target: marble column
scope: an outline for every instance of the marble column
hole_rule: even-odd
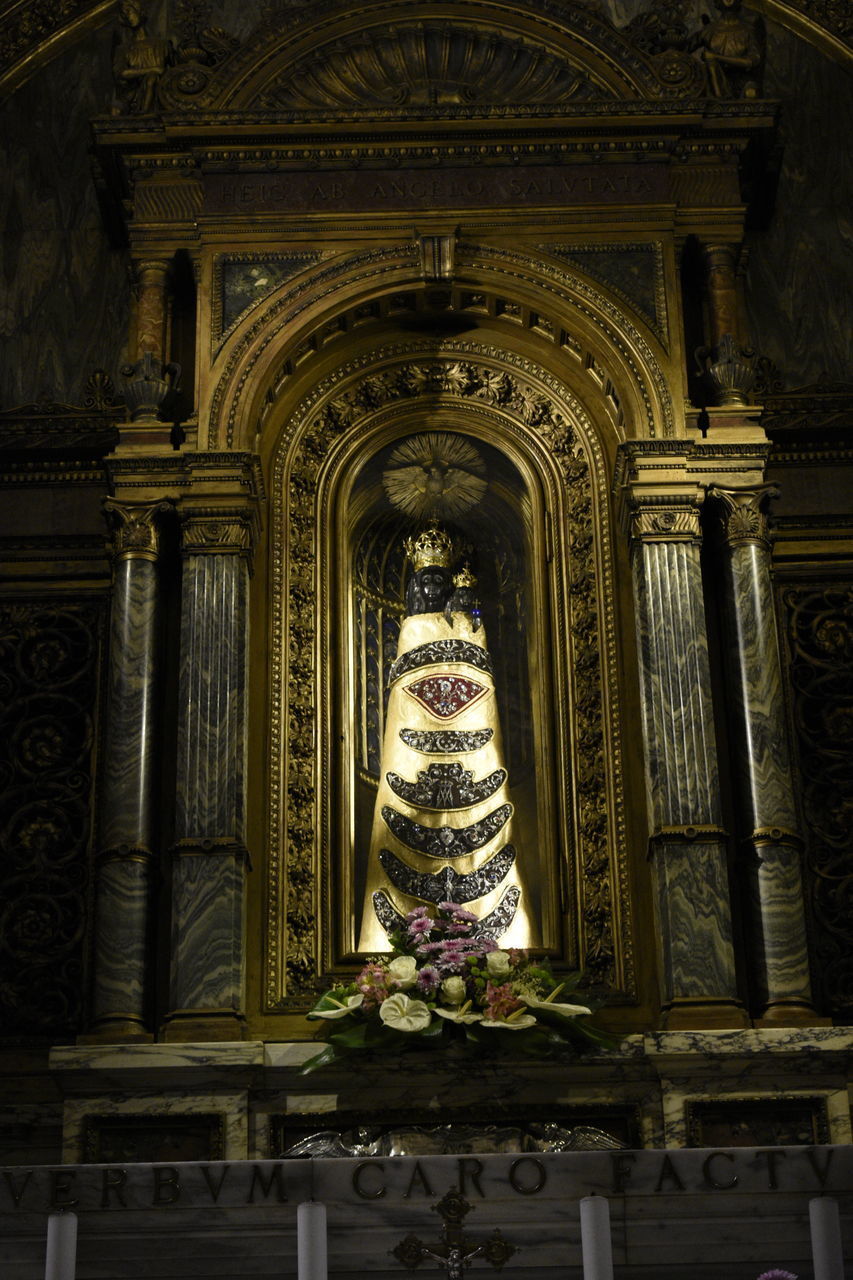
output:
[[[113,528],[115,560],[111,616],[107,718],[99,812],[99,848],[96,873],[93,1008],[92,1034],[98,1039],[151,1039],[146,1023],[150,1015],[146,977],[151,887],[156,868],[156,842],[153,805],[156,782],[156,726],[158,605],[157,560],[159,547],[158,514],[169,509],[167,502],[138,505],[108,500],[105,507]]]
[[[243,1032],[243,940],[244,884],[248,863],[245,835],[248,597],[252,524],[244,511],[190,510],[182,515],[183,559],[175,843],[172,860],[171,1010],[164,1025],[164,1038],[175,1040],[240,1038]]]
[[[781,664],[771,579],[771,554],[764,508],[767,501],[779,494],[776,486],[766,484],[741,488],[709,487],[708,496],[718,500],[724,544],[726,657],[736,799],[743,838],[739,854],[749,892],[750,977],[761,1006],[762,1021],[773,1024],[813,1023],[801,870],[802,841],[799,834],[783,698]]]
[[[167,361],[168,295],[169,260],[143,260],[135,264],[137,288],[136,327],[136,359],[122,370],[125,380],[125,394],[132,421],[136,423],[157,422],[160,407],[170,389],[176,385],[180,372],[177,366]]]
[[[638,635],[648,811],[652,830],[649,847],[656,897],[664,1020],[668,1028],[745,1026],[747,1019],[739,999],[734,956],[726,834],[722,826],[714,720],[700,561],[699,496],[645,498],[635,490],[631,500],[632,567]]]

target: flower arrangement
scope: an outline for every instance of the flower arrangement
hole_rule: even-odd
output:
[[[405,917],[404,927],[391,936],[392,954],[368,960],[353,982],[336,986],[322,996],[307,1017],[321,1022],[326,1047],[302,1066],[305,1073],[354,1054],[446,1047],[451,1043],[473,1053],[518,1052],[547,1057],[590,1042],[611,1046],[611,1039],[584,1020],[594,1011],[592,1005],[569,1003],[563,997],[578,984],[580,973],[557,984],[548,962],[519,950],[501,950],[494,940],[475,936],[473,930],[478,918],[454,902],[442,902],[433,916],[425,905],[417,907]]]

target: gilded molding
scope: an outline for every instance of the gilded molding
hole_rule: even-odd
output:
[[[780,490],[777,485],[769,483],[742,489],[727,488],[714,484],[710,485],[707,491],[708,498],[717,498],[721,504],[721,526],[725,540],[731,548],[744,543],[755,543],[769,551],[771,544],[767,514],[763,508],[767,502],[779,496]]]
[[[138,504],[122,502],[112,498],[106,498],[103,505],[104,512],[111,529],[114,559],[144,559],[155,561],[159,554],[160,531],[157,520],[158,516],[172,509],[172,504],[166,501]]]
[[[249,511],[222,510],[216,507],[194,508],[180,510],[181,530],[181,549],[183,555],[212,554],[236,554],[251,557],[257,534],[257,521]]]
[[[267,997],[270,1008],[299,1008],[322,980],[322,952],[331,946],[321,927],[321,886],[330,870],[325,865],[318,880],[318,839],[331,798],[323,771],[323,744],[316,735],[325,696],[316,667],[318,602],[316,597],[317,517],[314,507],[318,473],[331,449],[361,437],[374,415],[415,411],[420,395],[439,396],[457,416],[482,415],[552,457],[562,473],[568,509],[567,561],[571,579],[572,616],[558,625],[567,639],[572,669],[584,672],[584,688],[573,707],[578,818],[572,843],[577,850],[580,887],[581,961],[595,981],[633,991],[634,985],[623,817],[615,636],[609,556],[610,537],[602,455],[585,412],[562,391],[558,398],[535,391],[499,349],[449,341],[441,359],[427,344],[390,345],[336,371],[306,397],[290,418],[304,425],[299,450],[277,454],[274,491],[273,688],[283,692],[271,701],[271,787]],[[525,377],[541,384],[550,376],[527,363]],[[610,788],[603,764],[602,741],[607,742]],[[569,418],[581,425],[586,443],[576,435]],[[589,538],[590,527],[597,524],[600,538]]]
[[[672,505],[669,499],[660,499],[659,504],[653,499],[637,499],[631,504],[630,523],[630,535],[633,541],[668,541],[701,540],[698,506]]]

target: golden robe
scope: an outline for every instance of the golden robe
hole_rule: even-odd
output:
[[[403,619],[391,681],[378,792],[374,812],[359,950],[370,953],[390,950],[388,935],[415,906],[451,900],[478,916],[476,931],[494,939],[502,947],[532,947],[540,942],[524,880],[523,855],[513,837],[513,807],[504,760],[492,669],[483,627],[474,632],[470,614],[455,611],[450,624],[443,613],[415,614]]]

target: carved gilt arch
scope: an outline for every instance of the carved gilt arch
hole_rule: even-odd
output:
[[[343,852],[335,809],[337,731],[334,692],[322,677],[333,653],[336,504],[348,478],[369,452],[428,421],[445,422],[502,450],[528,479],[534,502],[541,591],[546,596],[554,664],[556,775],[562,780],[557,802],[557,889],[568,924],[563,958],[584,965],[593,980],[631,1000],[635,989],[623,802],[608,464],[594,421],[581,401],[549,370],[481,340],[409,338],[362,352],[318,380],[282,422],[272,465],[271,537],[272,669],[266,1003],[268,1010],[302,1007],[332,971],[340,970],[343,950],[336,940],[337,921],[326,904],[337,898],[345,915],[353,903],[341,894]]]
[[[617,436],[666,437],[676,433],[676,416],[672,390],[679,366],[679,350],[667,350],[659,333],[596,281],[563,263],[545,244],[535,253],[498,246],[460,245],[453,282],[458,294],[483,293],[498,300],[508,298],[546,320],[569,358],[543,356],[543,362],[564,369],[563,378],[584,401],[597,399],[605,379],[614,390],[621,409],[615,428]],[[213,364],[212,399],[199,419],[208,423],[208,448],[254,448],[271,405],[281,397],[294,366],[294,355],[323,345],[317,336],[349,310],[353,312],[408,290],[424,290],[415,242],[386,248],[337,255],[313,265],[281,285],[236,324]],[[510,350],[516,341],[508,335],[505,346]],[[593,376],[594,383],[584,384],[584,374]]]

